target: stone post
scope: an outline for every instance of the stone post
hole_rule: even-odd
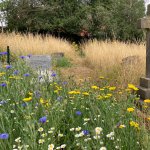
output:
[[[148,99],[150,99],[150,5],[149,3],[147,10],[147,16],[138,20],[138,28],[145,29],[146,33],[146,77],[141,77],[140,80],[140,84],[138,94],[139,94],[141,99],[143,100]]]

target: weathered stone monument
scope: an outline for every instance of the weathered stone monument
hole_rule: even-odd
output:
[[[33,55],[30,57],[26,57],[25,60],[28,65],[35,71],[37,72],[39,79],[40,82],[51,81],[53,80],[52,76],[53,72],[49,69],[51,69],[51,57],[48,55]]]
[[[146,77],[141,77],[140,80],[140,84],[138,94],[139,94],[141,99],[143,100],[148,99],[150,99],[150,3],[147,8],[147,16],[138,20],[138,28],[145,29],[146,33]]]
[[[51,57],[47,55],[33,55],[29,58],[26,58],[26,61],[33,69],[38,70],[46,70],[50,69],[51,65]]]

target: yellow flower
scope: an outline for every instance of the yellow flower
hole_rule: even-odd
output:
[[[113,95],[109,93],[108,92],[107,96],[110,97]]]
[[[139,124],[133,121],[130,121],[130,126],[132,126],[139,129]]]
[[[34,94],[31,92],[27,93],[31,96]]]
[[[120,125],[119,128],[125,128],[127,126],[123,125]]]
[[[104,88],[100,88],[100,91],[104,91]]]
[[[87,92],[82,92],[83,95],[88,96],[89,96],[89,93]]]
[[[27,97],[29,98],[24,98],[23,101],[26,102],[30,102],[32,99],[32,97]]]
[[[48,102],[48,100],[44,100],[43,98],[40,98],[40,103],[46,106],[50,106]]]
[[[80,91],[71,91],[67,93],[71,95],[76,94],[80,94]]]
[[[129,112],[133,112],[134,110],[134,108],[127,108],[128,113]]]
[[[58,90],[53,90],[55,91],[53,92],[58,94]]]
[[[4,75],[5,74],[7,73],[1,72],[0,75],[0,77]]]
[[[128,88],[136,91],[139,90],[137,87],[132,84],[128,84]]]
[[[150,120],[150,117],[148,117],[147,120]]]
[[[112,91],[116,89],[116,87],[109,87],[109,90]]]
[[[99,95],[98,94],[97,99],[101,100],[102,98],[103,100],[103,96]]]
[[[104,79],[104,77],[102,76],[98,77],[101,79]]]
[[[76,91],[71,91],[67,93],[71,95],[76,93]]]
[[[96,86],[91,86],[91,88],[96,90],[100,88]]]
[[[134,121],[130,121],[130,126],[134,126],[135,122]]]
[[[145,103],[150,103],[150,99],[145,99],[147,100],[144,100]]]

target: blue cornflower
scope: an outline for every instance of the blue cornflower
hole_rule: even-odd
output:
[[[64,98],[62,96],[58,96],[57,99],[59,101],[60,101]]]
[[[81,115],[82,113],[80,111],[76,111],[76,115]]]
[[[21,59],[24,59],[26,57],[24,56],[20,56]]]
[[[55,75],[57,74],[53,72],[51,75],[53,77],[57,76]]]
[[[25,107],[27,106],[27,103],[22,103],[22,106]]]
[[[15,75],[19,74],[19,72],[20,71],[16,70],[12,73]]]
[[[29,75],[31,74],[27,73],[23,75],[26,77],[31,76]]]
[[[5,83],[1,83],[0,86],[5,87],[8,85]]]
[[[26,56],[30,58],[30,57],[33,55],[29,54]]]
[[[47,119],[47,117],[45,116],[39,119],[40,124],[41,123],[45,123]]]
[[[40,98],[41,95],[39,91],[35,91],[34,94],[36,98]]]
[[[84,130],[82,131],[84,135],[88,135],[89,133],[89,131],[88,130]]]
[[[13,67],[10,65],[6,65],[6,69],[11,69]]]
[[[7,101],[3,100],[1,101],[0,102],[1,106],[2,105],[7,103]]]
[[[8,133],[4,133],[0,134],[0,139],[8,139],[9,135]]]
[[[7,55],[7,52],[0,52],[0,55]]]
[[[68,83],[65,81],[61,84],[66,85]]]

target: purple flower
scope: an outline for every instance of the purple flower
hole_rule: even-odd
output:
[[[26,56],[30,58],[30,57],[33,55],[29,54]]]
[[[64,98],[62,96],[58,96],[57,99],[59,101],[60,101]]]
[[[20,71],[16,70],[12,73],[15,75],[19,74],[19,72]]]
[[[40,98],[41,95],[39,91],[35,91],[34,94],[36,98]]]
[[[0,134],[0,139],[8,139],[9,135],[8,133],[4,133]]]
[[[7,52],[0,52],[0,55],[7,55]]]
[[[47,119],[47,117],[45,116],[39,119],[40,124],[41,123],[45,123]]]
[[[0,101],[1,106],[2,105],[7,103],[7,101],[1,100],[3,101]]]
[[[51,75],[53,77],[57,76],[55,75],[57,74],[53,72]]]
[[[81,115],[82,113],[80,111],[76,111],[76,115]]]
[[[29,75],[31,74],[27,73],[23,75],[26,77],[31,76]]]
[[[66,85],[68,83],[65,81],[61,84]]]
[[[21,59],[24,59],[26,57],[24,56],[20,56]]]
[[[9,69],[13,67],[11,65],[7,65],[6,68],[7,69]]]
[[[88,130],[84,130],[82,131],[84,135],[88,135],[89,133],[89,131]]]
[[[5,87],[8,85],[5,83],[1,83],[0,86]]]
[[[22,106],[25,107],[28,105],[26,103],[22,103]]]

